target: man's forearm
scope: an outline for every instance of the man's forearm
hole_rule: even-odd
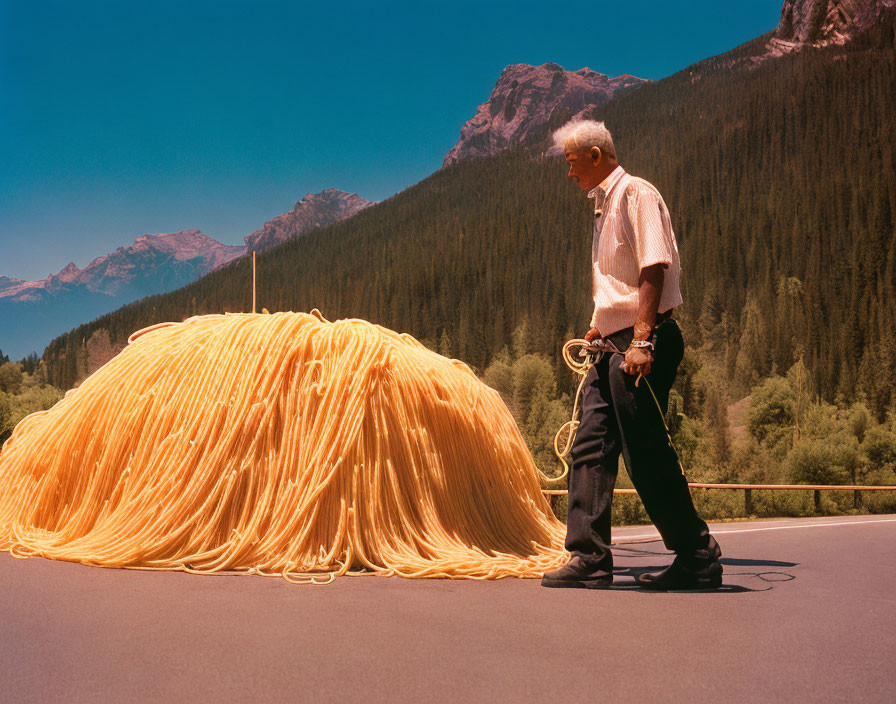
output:
[[[653,329],[661,297],[664,280],[664,265],[660,263],[645,268],[640,272],[639,283],[639,307],[637,319],[634,328],[633,340],[648,340]]]

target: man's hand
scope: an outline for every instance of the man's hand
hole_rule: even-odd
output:
[[[633,327],[633,340],[648,340],[653,329],[664,282],[664,264],[659,263],[642,268],[640,273],[638,294],[639,302],[639,307],[637,319]],[[651,364],[653,358],[650,352],[642,348],[630,347],[625,354],[625,361],[619,365],[622,370],[634,376],[640,375],[647,376],[650,372]]]
[[[584,339],[589,342],[593,341],[595,339],[600,337],[599,331],[595,328],[591,328],[585,336]]]
[[[651,365],[653,359],[649,351],[641,348],[630,348],[625,352],[625,360],[620,364],[620,368],[624,371],[634,376],[641,374],[646,377],[650,373]]]

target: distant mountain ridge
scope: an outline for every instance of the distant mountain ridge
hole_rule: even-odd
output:
[[[479,106],[476,115],[463,125],[459,141],[444,158],[443,167],[466,158],[492,155],[509,147],[541,141],[548,133],[568,120],[600,106],[617,96],[650,81],[625,74],[612,78],[586,67],[575,71],[567,71],[555,63],[546,63],[538,67],[525,64],[508,65],[501,73],[488,101]]]
[[[13,359],[19,359],[34,351],[40,351],[55,335],[79,322],[88,321],[145,296],[167,292],[187,284],[245,253],[246,247],[223,245],[195,228],[172,233],[146,234],[139,237],[132,244],[116,248],[113,252],[96,258],[81,270],[72,261],[58,272],[38,281],[27,281],[0,276],[0,348]]]
[[[358,194],[344,192],[334,188],[329,188],[319,193],[308,193],[301,201],[297,202],[292,210],[268,221],[258,230],[244,238],[248,250],[264,250],[288,240],[302,235],[316,228],[340,221],[352,216],[375,203],[361,198]]]
[[[31,281],[0,275],[0,347],[11,359],[20,359],[33,351],[40,351],[53,337],[77,324],[85,322],[146,296],[168,292],[186,285],[244,255],[251,250],[261,251],[329,224],[343,220],[374,204],[355,194],[330,188],[318,193],[309,193],[289,211],[266,222],[261,228],[244,238],[245,245],[225,245],[195,228],[169,233],[140,235],[134,242],[94,259],[82,269],[70,261],[64,268],[42,280]]]
[[[28,281],[0,276],[0,299],[19,302],[32,302],[45,300],[80,286],[92,292],[114,297],[158,293],[168,289],[164,284],[165,279],[192,279],[205,274],[244,254],[247,247],[224,245],[196,229],[189,229],[173,233],[147,234],[137,237],[133,244],[116,248],[113,252],[96,258],[81,270],[72,261],[58,272],[38,281]]]

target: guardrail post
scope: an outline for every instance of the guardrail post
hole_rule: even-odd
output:
[[[859,507],[860,509],[861,501],[861,491],[857,490],[855,491],[854,492],[854,508],[858,509]]]
[[[747,517],[753,514],[752,489],[745,489],[745,510]]]
[[[821,513],[821,491],[816,489],[814,492],[814,497],[815,509],[816,513]]]

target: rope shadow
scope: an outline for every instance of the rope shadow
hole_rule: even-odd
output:
[[[739,593],[768,591],[774,589],[774,583],[787,582],[795,580],[796,576],[788,572],[778,571],[764,571],[760,572],[725,572],[722,586],[716,589],[695,589],[667,590],[676,593]],[[637,577],[645,573],[663,569],[669,565],[653,565],[651,566],[638,566],[614,568],[614,577],[631,576],[634,581],[630,584],[614,585],[614,589],[624,590],[653,591],[644,589],[637,584]],[[725,580],[733,577],[753,577],[769,585],[758,588],[753,588],[738,584],[725,583]],[[774,566],[779,564],[775,561],[742,560],[738,562],[762,565],[770,563]],[[664,590],[656,590],[658,594]],[[791,563],[782,563],[789,566]]]
[[[732,558],[724,558],[724,557],[719,560],[723,565],[736,566],[758,566],[781,567],[796,567],[799,563],[771,560],[763,560]]]
[[[723,576],[723,584],[720,588],[712,590],[669,590],[677,593],[736,593],[769,591],[774,588],[772,583],[793,581],[796,575],[783,571],[770,570],[757,572],[734,572],[726,571]],[[728,567],[797,567],[799,563],[767,559],[731,558],[722,557],[719,562]],[[665,549],[655,550],[634,547],[612,543],[614,553],[623,552],[633,558],[652,556],[658,557],[673,556],[673,553]],[[630,576],[634,579],[644,573],[665,569],[669,564],[647,566],[634,566],[614,568],[614,576]],[[724,580],[732,577],[753,577],[769,585],[761,588],[752,588],[741,585],[726,584]],[[636,583],[620,585],[612,587],[622,590],[652,591],[643,589]],[[656,593],[664,593],[658,589]]]

